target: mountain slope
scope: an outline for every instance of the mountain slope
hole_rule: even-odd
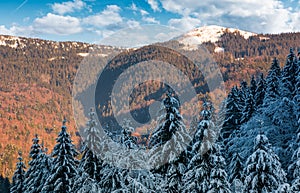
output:
[[[177,38],[178,41],[186,46],[185,49],[197,49],[198,45],[200,45],[207,42],[215,43],[220,40],[222,35],[226,33],[240,34],[242,36],[246,39],[247,39],[252,36],[256,36],[257,34],[233,28],[229,28],[213,25],[209,25],[211,26],[207,26],[196,28]]]

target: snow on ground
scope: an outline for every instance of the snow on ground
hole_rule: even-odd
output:
[[[238,32],[246,39],[250,38],[249,37],[257,35],[257,34],[233,28],[229,28],[213,25],[209,25],[211,26],[206,26],[197,28],[179,37],[178,40],[181,43],[185,45],[184,49],[190,50],[194,50],[198,48],[198,44],[199,45],[203,43],[208,42],[216,43],[220,38],[226,31],[233,33],[237,33]]]

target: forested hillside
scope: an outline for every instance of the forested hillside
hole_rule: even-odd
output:
[[[1,130],[0,149],[0,172],[2,176],[11,178],[15,167],[15,162],[18,152],[22,151],[25,164],[28,165],[29,158],[28,154],[30,149],[32,137],[37,133],[44,146],[51,150],[55,144],[55,137],[60,130],[61,120],[65,118],[68,122],[69,132],[78,148],[80,139],[78,135],[72,115],[71,97],[72,85],[78,68],[83,58],[87,55],[94,45],[77,42],[56,42],[37,39],[18,38],[9,36],[1,36],[0,53],[0,126]],[[289,52],[291,46],[297,53],[300,43],[300,33],[291,33],[275,35],[268,34],[258,35],[246,39],[237,33],[226,33],[215,43],[208,42],[203,44],[210,52],[213,56],[220,68],[226,84],[227,91],[230,91],[233,86],[239,84],[243,79],[249,83],[252,75],[255,75],[255,80],[263,72],[265,77],[274,57],[276,56],[282,68],[286,61],[286,56]],[[100,46],[102,57],[114,50],[122,50],[108,46]],[[220,47],[224,48],[224,52],[215,52],[215,47]],[[288,167],[285,159],[281,160],[285,169]],[[240,127],[241,132],[247,132],[244,125]],[[271,143],[275,140],[272,136],[267,135]],[[242,158],[247,155],[248,149],[243,152]],[[180,43],[172,42],[180,47],[184,47]],[[185,51],[197,54],[197,50]],[[287,133],[287,141],[291,138]],[[277,104],[284,106],[282,101]],[[281,153],[278,149],[275,153]],[[250,118],[250,122],[255,120]]]
[[[223,108],[217,112],[208,98],[204,99],[201,113],[195,131],[184,124],[180,109],[181,105],[174,93],[169,91],[164,95],[159,120],[152,134],[146,147],[138,143],[136,137],[132,135],[130,124],[124,127],[118,141],[108,141],[101,135],[95,120],[96,114],[91,110],[89,114],[89,120],[84,131],[86,138],[84,147],[79,158],[64,121],[51,155],[46,152],[37,135],[33,138],[29,156],[31,157],[27,170],[20,152],[13,180],[11,191],[36,192],[124,192],[128,193],[163,192],[222,192],[226,193],[277,192],[299,192],[299,182],[300,118],[300,60],[291,48],[283,67],[280,67],[278,60],[274,58],[266,76],[262,74],[257,77],[252,76],[250,83],[244,81],[232,88],[224,102]]]

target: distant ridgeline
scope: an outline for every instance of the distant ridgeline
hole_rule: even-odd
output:
[[[95,127],[95,112],[90,112],[90,118],[85,129],[86,139],[79,161],[78,153],[73,145],[64,122],[51,155],[40,145],[38,135],[34,138],[30,153],[31,160],[26,168],[20,153],[10,192],[62,192],[66,193],[77,192],[125,192],[136,193],[181,192],[185,193],[196,192],[222,192],[226,193],[239,192],[300,192],[300,64],[299,55],[295,55],[291,48],[282,69],[280,66],[278,60],[274,59],[266,77],[261,74],[259,77],[252,77],[250,83],[242,81],[240,85],[232,88],[226,100],[222,104],[223,108],[216,114],[209,100],[204,101],[200,118],[194,128],[187,128],[184,124],[180,113],[179,102],[172,93],[168,93],[162,100],[162,113],[160,121],[151,134],[148,143],[142,147],[138,144],[129,126],[123,128],[122,134],[118,142],[124,148],[130,150],[125,152],[120,150],[112,143],[107,144],[101,137],[99,132]],[[139,166],[143,166],[144,170],[136,170],[128,167],[128,159]],[[107,148],[111,149],[114,154],[104,154]],[[98,153],[94,153],[96,148]]]

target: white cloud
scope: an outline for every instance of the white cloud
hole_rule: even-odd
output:
[[[300,30],[300,26],[294,26],[299,22],[298,13],[294,12],[290,9],[285,7],[282,1],[276,0],[267,0],[263,1],[259,0],[221,0],[217,1],[211,0],[204,1],[194,0],[185,1],[179,0],[159,0],[164,10],[181,15],[181,18],[177,19],[170,19],[168,23],[172,26],[177,26],[185,29],[197,27],[201,24],[211,25],[210,24],[220,25],[228,27],[236,27],[254,32],[275,33],[291,31]],[[202,23],[196,21],[201,19]]]
[[[192,29],[198,26],[200,26],[201,22],[201,20],[199,19],[187,16],[188,17],[184,17],[177,19],[170,19],[168,23],[169,25],[178,29],[180,29],[184,31],[187,31]]]
[[[146,11],[142,9],[141,8],[140,12],[142,16],[143,16],[150,14]]]
[[[142,19],[144,21],[148,23],[157,24],[161,23],[153,17],[147,17],[143,16]]]
[[[7,26],[1,25],[0,28],[0,34],[9,35],[15,35],[14,32],[14,30],[13,29],[9,29],[5,27]]]
[[[76,18],[77,17],[65,16],[57,15],[50,13],[47,14],[47,15],[41,18],[36,18],[34,21],[33,26],[35,31],[39,33],[53,34],[62,35],[67,35],[79,33],[83,30],[80,23],[80,19]]]
[[[6,26],[2,25],[0,27],[0,34],[16,36],[31,36],[33,35],[33,31],[34,31],[32,26],[19,26],[15,24],[14,23],[11,27],[7,28]]]
[[[147,0],[148,4],[151,6],[152,10],[156,11],[160,11],[159,5],[157,1],[158,0]]]
[[[129,20],[126,22],[129,28],[139,28],[140,27],[140,23],[138,21],[134,20]]]
[[[83,19],[84,24],[92,25],[96,27],[103,27],[111,25],[117,25],[117,24],[122,22],[123,20],[122,16],[121,18],[119,11],[120,13],[121,8],[119,6],[115,5],[108,5],[105,10],[95,15],[89,16]]]
[[[75,1],[70,1],[59,3],[55,3],[51,5],[51,7],[54,13],[56,13],[62,15],[67,13],[71,13],[75,11],[76,10],[78,11],[82,9],[86,6],[86,3],[81,0],[73,0]]]

